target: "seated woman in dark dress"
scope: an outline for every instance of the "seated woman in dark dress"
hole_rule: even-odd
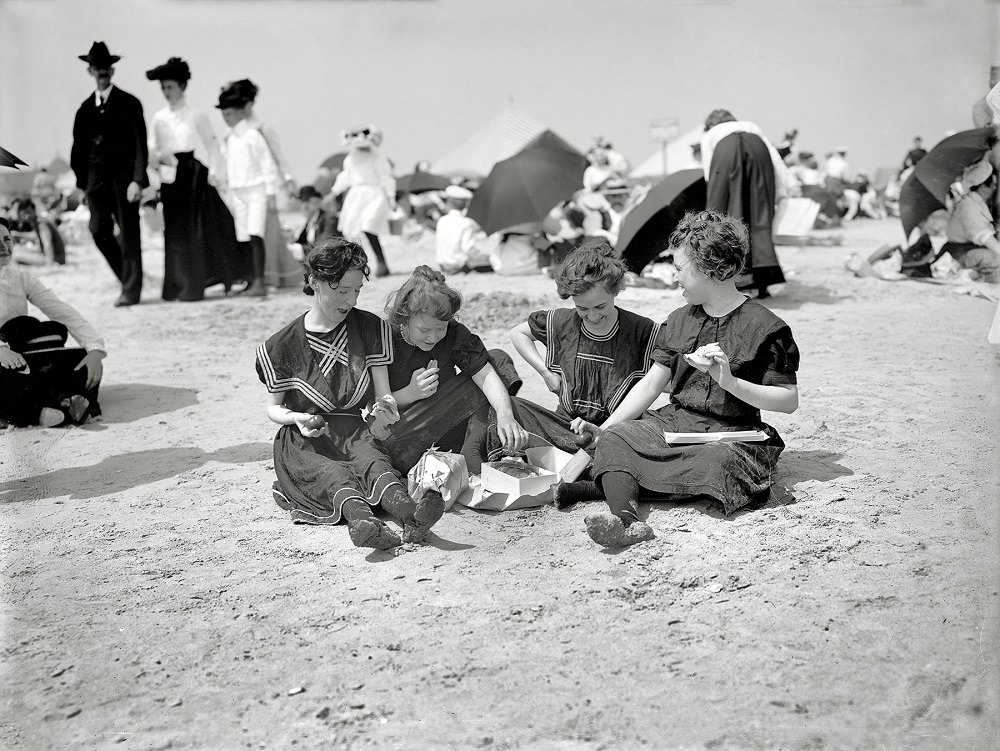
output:
[[[652,344],[659,326],[648,318],[617,307],[614,302],[625,286],[626,267],[605,240],[589,241],[573,252],[558,266],[553,274],[559,297],[572,300],[574,307],[531,312],[527,320],[510,330],[511,343],[528,364],[540,374],[546,385],[559,399],[554,410],[520,398],[512,399],[515,417],[530,435],[528,446],[553,446],[570,453],[591,443],[592,435],[583,429],[586,424],[602,424],[646,373],[651,365]],[[484,456],[494,461],[503,452],[494,430],[486,432]],[[561,496],[555,494],[555,506],[561,507]],[[544,354],[539,353],[538,344],[545,346]]]
[[[350,539],[356,546],[387,549],[405,542],[422,542],[445,509],[441,493],[429,488],[412,500],[374,434],[377,418],[370,427],[363,412],[376,399],[375,411],[392,410],[386,366],[393,360],[392,336],[388,324],[373,313],[356,308],[357,297],[369,274],[368,260],[360,245],[343,239],[331,239],[310,250],[303,262],[307,270],[305,292],[313,299],[309,310],[272,335],[257,350],[256,372],[267,390],[267,416],[281,427],[274,439],[274,466],[277,477],[272,494],[278,506],[290,512],[292,522],[308,524],[334,524],[346,519]],[[376,504],[391,514],[403,527],[402,538],[371,511]]]
[[[735,279],[743,267],[748,251],[747,231],[741,222],[715,212],[708,211],[686,215],[670,238],[686,306],[672,312],[661,326],[655,342],[652,368],[602,426],[588,426],[598,437],[592,482],[571,483],[562,489],[580,500],[604,494],[611,513],[593,513],[584,518],[589,536],[603,546],[621,546],[653,538],[652,528],[638,519],[637,504],[641,489],[659,498],[707,496],[721,503],[726,514],[768,496],[773,473],[784,444],[774,429],[761,421],[761,410],[791,413],[798,408],[797,372],[800,356],[788,325],[765,307],[736,290]],[[667,444],[664,433],[699,432],[759,430],[768,436],[761,442],[718,442],[685,445]],[[654,411],[646,411],[673,377],[671,403]]]
[[[404,472],[409,470],[432,445],[444,450],[466,454],[470,472],[479,473],[479,464],[475,454],[463,450],[470,419],[476,417],[476,424],[485,424],[487,414],[495,416],[494,427],[499,443],[511,452],[521,451],[528,436],[513,416],[509,393],[521,385],[509,356],[501,350],[487,351],[481,339],[455,318],[462,303],[461,294],[447,285],[443,274],[424,265],[418,267],[400,289],[390,295],[386,305],[386,313],[393,332],[394,359],[388,367],[389,384],[400,411],[400,420],[391,426],[392,435],[384,444],[396,469]]]

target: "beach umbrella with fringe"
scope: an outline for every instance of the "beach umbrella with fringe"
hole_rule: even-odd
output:
[[[644,199],[624,217],[615,250],[632,272],[638,274],[652,261],[666,249],[670,235],[686,212],[704,210],[706,206],[707,188],[702,169],[690,169],[671,174],[653,186]]]
[[[907,239],[917,225],[934,211],[944,208],[951,184],[960,177],[965,168],[981,160],[991,149],[997,138],[996,131],[992,126],[958,132],[941,141],[918,163],[901,188],[899,201],[900,218]]]
[[[28,164],[10,152],[0,147],[0,166],[2,166],[17,169],[21,166],[29,166]]]
[[[583,186],[582,177],[588,162],[584,155],[551,131],[544,131],[514,156],[496,163],[487,177],[476,191],[469,207],[468,216],[476,221],[487,234],[525,223],[542,221],[556,204],[570,197]]]

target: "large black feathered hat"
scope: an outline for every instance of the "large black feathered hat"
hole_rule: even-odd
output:
[[[150,70],[146,71],[146,75],[147,79],[160,81],[167,80],[185,83],[190,80],[191,76],[190,69],[187,63],[182,59],[178,57],[172,57],[165,63],[157,66]]]
[[[81,55],[77,57],[82,60],[92,65],[100,67],[103,66],[109,66],[121,59],[120,56],[110,54],[108,47],[103,41],[95,41],[92,45],[87,55]]]

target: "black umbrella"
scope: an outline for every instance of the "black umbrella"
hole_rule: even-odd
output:
[[[520,224],[542,221],[556,204],[570,197],[582,187],[582,175],[588,163],[586,157],[565,141],[550,131],[544,131],[514,156],[496,163],[487,177],[473,196],[467,215],[476,221],[487,234]]]
[[[931,213],[944,207],[951,184],[960,177],[965,168],[981,160],[990,150],[996,139],[996,131],[991,127],[960,131],[942,140],[919,162],[905,182],[900,193],[900,217],[907,239],[918,224]]]
[[[706,206],[706,183],[701,169],[690,169],[671,174],[652,187],[644,200],[632,209],[624,218],[616,247],[617,252],[631,271],[638,274],[653,260],[666,249],[669,237],[686,212],[704,210]]]
[[[444,189],[451,185],[451,180],[446,177],[423,171],[419,171],[414,173],[402,176],[396,180],[396,190],[397,194],[401,194],[408,193],[412,194]]]
[[[21,166],[29,166],[28,164],[10,152],[0,147],[0,166],[8,167],[17,169]]]

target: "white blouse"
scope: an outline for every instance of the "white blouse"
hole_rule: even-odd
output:
[[[213,175],[219,172],[221,160],[220,144],[208,119],[204,114],[193,109],[182,100],[178,105],[165,107],[154,114],[149,131],[149,147],[151,164],[158,166],[162,183],[173,183],[173,170],[159,164],[159,158],[183,152],[194,152],[195,158],[209,169]]]
[[[28,315],[28,302],[43,312],[49,319],[57,321],[65,325],[75,340],[88,351],[95,350],[106,351],[104,340],[93,327],[75,308],[64,302],[27,269],[11,263],[0,268],[0,326],[15,317]]]

